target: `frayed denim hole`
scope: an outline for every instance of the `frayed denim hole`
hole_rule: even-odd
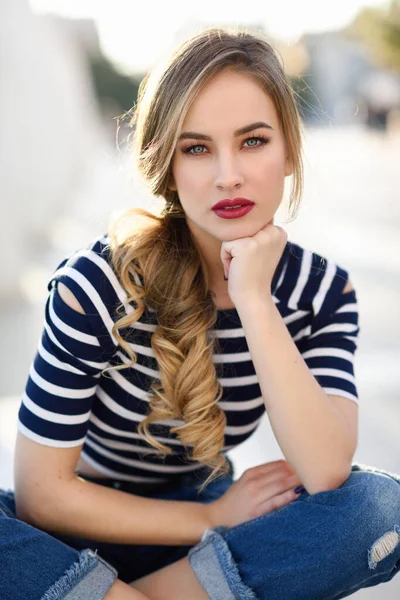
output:
[[[376,540],[368,552],[368,565],[371,570],[376,569],[379,563],[391,555],[399,547],[400,541],[400,529],[396,524],[393,529],[384,534]]]

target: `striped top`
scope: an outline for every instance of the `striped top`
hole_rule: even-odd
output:
[[[41,444],[56,447],[70,447],[82,445],[82,458],[104,476],[142,483],[166,482],[203,465],[186,459],[186,449],[169,429],[183,421],[164,421],[150,425],[150,431],[158,440],[172,449],[172,453],[164,458],[137,433],[137,424],[144,419],[148,409],[148,392],[152,383],[160,378],[156,360],[151,347],[151,336],[156,326],[156,312],[147,309],[129,332],[129,344],[138,357],[136,365],[120,371],[112,370],[102,376],[101,371],[108,366],[130,363],[127,353],[118,344],[111,331],[114,322],[119,318],[115,310],[122,304],[126,313],[133,310],[112,268],[108,245],[110,239],[106,236],[95,239],[87,248],[76,252],[61,263],[50,281],[43,334],[30,370],[19,413],[19,429],[27,437]],[[333,262],[288,241],[274,275],[271,287],[273,299],[296,345],[309,368],[327,394],[340,395],[358,403],[354,377],[353,362],[359,329],[355,290],[342,294],[349,274]],[[223,395],[219,403],[227,418],[224,452],[244,442],[255,430],[266,410],[237,309],[217,310],[217,320],[209,335],[218,338],[219,348],[214,350],[213,358],[218,378],[223,388]],[[64,303],[58,293],[57,282],[63,282],[75,296],[86,313],[78,313]]]

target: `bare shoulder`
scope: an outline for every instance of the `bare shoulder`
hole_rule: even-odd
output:
[[[346,285],[342,293],[346,293],[350,292],[354,290],[353,286],[350,280],[348,280]]]
[[[80,313],[85,314],[83,309],[73,294],[68,287],[63,284],[64,283],[59,282],[57,286],[58,291],[60,296],[65,303],[71,308]]]

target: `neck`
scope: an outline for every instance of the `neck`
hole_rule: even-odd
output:
[[[224,270],[220,255],[222,242],[211,236],[202,230],[197,228],[188,220],[188,226],[195,241],[198,249],[206,265],[209,281],[209,288],[214,291],[227,291],[228,287],[228,282],[224,280]]]

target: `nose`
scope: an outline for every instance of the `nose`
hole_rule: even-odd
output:
[[[232,156],[224,156],[217,162],[217,174],[215,180],[215,184],[218,189],[223,190],[235,189],[242,186],[244,182],[244,178],[239,161]]]

